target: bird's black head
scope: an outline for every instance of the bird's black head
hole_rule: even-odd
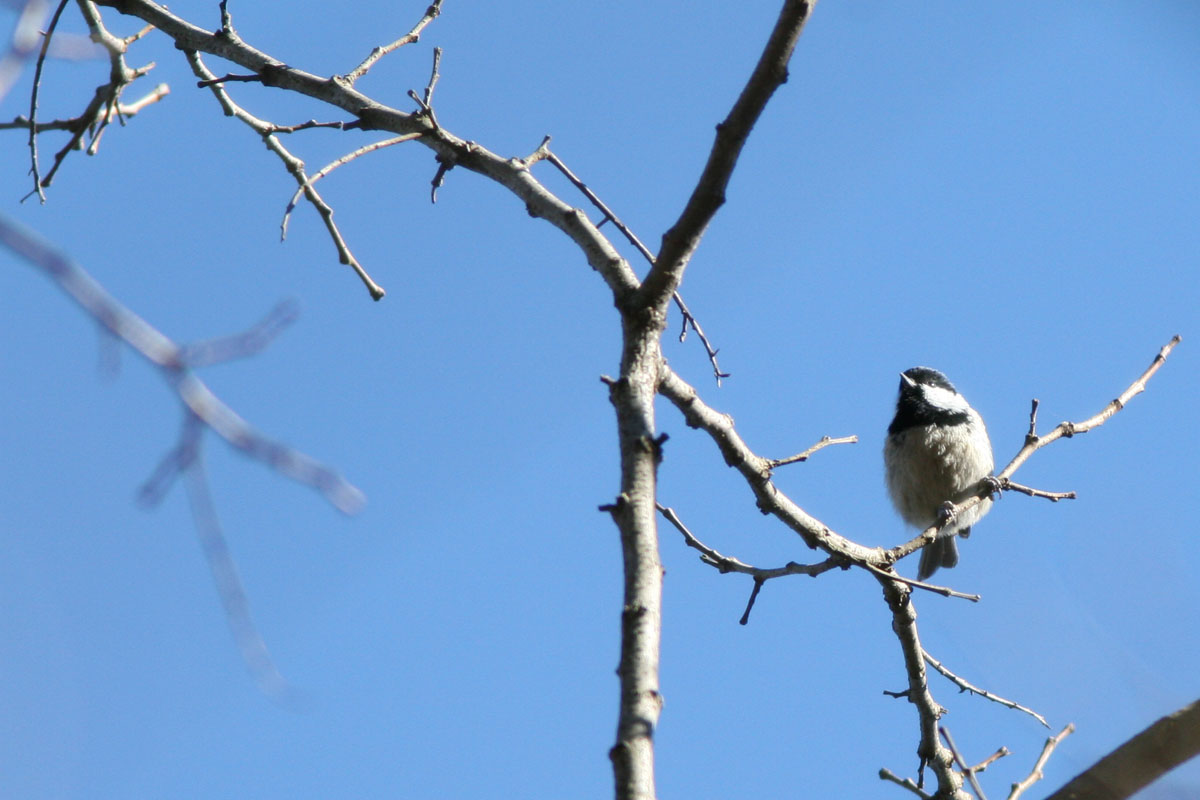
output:
[[[917,366],[903,372],[900,389],[901,393],[905,392],[906,387],[916,390],[913,384],[938,387],[953,392],[957,391],[944,374],[937,370],[922,366]]]
[[[930,367],[917,366],[904,371],[901,375],[896,414],[889,428],[890,435],[913,427],[928,425],[952,425],[966,423],[969,418],[969,406],[944,374]]]

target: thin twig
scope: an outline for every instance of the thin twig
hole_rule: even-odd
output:
[[[40,203],[45,204],[46,199],[40,175],[37,140],[37,112],[42,73],[50,42],[68,0],[60,0],[59,4],[55,10],[44,34],[41,47],[36,61],[30,101],[30,129],[29,146],[31,154],[31,171],[34,181],[34,191],[38,196]]]
[[[943,738],[961,772],[962,772],[969,782],[979,800],[988,800],[979,783],[972,768],[968,767],[961,753],[958,749],[948,729],[944,726],[939,726],[939,731]]]
[[[196,85],[200,89],[232,82],[262,82],[263,79],[261,75],[253,74],[227,74],[220,77],[214,77],[198,81]]]
[[[924,660],[937,671],[960,688],[961,691],[977,695],[1003,706],[1026,713],[1036,719],[1046,728],[1050,727],[1044,717],[1031,709],[975,686],[946,668],[942,663],[930,655],[927,651],[922,650]]]
[[[731,373],[721,371],[717,359],[719,350],[712,345],[699,323],[684,301],[679,291],[675,290],[672,295],[674,301],[681,314],[682,320],[678,339],[681,344],[685,341],[687,332],[689,326],[695,331],[704,348],[712,369],[717,386],[721,385],[722,379],[730,377]]]
[[[1051,492],[1037,489],[1016,483],[1010,479],[1004,479],[999,482],[1001,489],[1006,491],[1010,490],[1025,494],[1032,497],[1038,497],[1048,499],[1052,502],[1056,502],[1066,499],[1077,499],[1077,493],[1073,491],[1063,492]]]
[[[142,29],[129,36],[125,37],[120,41],[127,47],[147,35],[155,29],[152,25],[145,25]]]
[[[362,156],[374,151],[400,143],[418,138],[424,134],[418,133],[399,136],[366,145],[340,157],[306,179],[297,189],[287,204],[281,223],[281,240],[286,239],[289,219],[301,196],[305,192],[306,188],[325,177],[336,169]]]
[[[131,103],[121,103],[114,107],[106,107],[101,121],[110,122],[114,117],[129,118],[136,116],[144,108],[161,100],[170,93],[169,85],[162,83],[146,95]],[[96,121],[80,117],[33,123],[26,115],[19,115],[9,122],[0,122],[0,130],[30,128],[32,124],[38,133],[53,130],[63,130],[74,131]]]
[[[998,750],[977,764],[969,768],[972,772],[977,773],[985,771],[993,763],[1011,754],[1007,747],[1001,746]]]
[[[892,569],[886,570],[867,562],[863,566],[878,577],[894,581],[946,597],[954,597],[968,600],[972,602],[977,602],[981,601],[981,595],[960,592],[945,586],[936,585],[913,579],[907,578],[898,574]]]
[[[239,334],[184,345],[179,358],[192,369],[254,356],[266,349],[298,316],[298,308],[293,301],[284,301],[278,305],[261,321],[250,329]]]
[[[1044,777],[1043,770],[1051,755],[1060,742],[1075,730],[1073,723],[1069,723],[1060,733],[1048,738],[1033,768],[1028,776],[1020,782],[1014,784],[1007,800],[1016,800],[1028,789]]]
[[[373,300],[381,300],[387,293],[372,278],[350,250],[333,218],[333,210],[312,185],[304,169],[304,163],[287,149],[275,134],[273,125],[250,114],[233,101],[224,87],[218,84],[211,84],[209,88],[227,114],[241,120],[262,137],[267,147],[279,157],[322,219],[338,253],[340,263],[351,267],[367,289]],[[184,51],[195,75],[203,80],[212,79],[212,75],[196,51]]]
[[[360,78],[367,73],[374,64],[381,58],[399,48],[418,41],[421,33],[440,13],[442,0],[434,0],[417,24],[405,35],[385,46],[378,46],[373,49],[366,59],[350,72],[342,76],[342,80],[351,86]]]
[[[841,559],[833,557],[819,563],[808,565],[790,562],[779,568],[759,568],[745,563],[733,557],[723,555],[699,540],[681,521],[674,510],[661,504],[656,504],[658,511],[682,534],[687,545],[701,552],[701,561],[712,566],[722,573],[739,573],[749,575],[758,580],[766,580],[791,575],[807,575],[815,577],[834,568],[845,565]]]
[[[71,151],[83,149],[83,136],[90,131],[93,137],[85,150],[89,156],[97,152],[102,135],[113,119],[122,120],[124,107],[120,102],[121,95],[127,86],[154,68],[153,62],[135,69],[128,67],[124,58],[127,47],[125,40],[115,36],[105,28],[98,9],[90,0],[76,0],[92,39],[107,51],[110,62],[110,74],[108,83],[97,87],[87,107],[75,120],[75,124],[65,127],[72,135],[64,146],[55,154],[53,166],[44,176],[40,175],[40,167],[37,161],[37,135],[41,127],[37,121],[37,99],[41,78],[41,64],[44,60],[53,26],[58,21],[56,16],[44,41],[31,96],[31,110],[28,122],[35,186],[22,200],[37,194],[44,204],[45,196],[43,189],[50,186],[57,172]],[[165,96],[167,92],[160,87],[134,104],[139,109]]]
[[[651,266],[654,262],[654,256],[629,227],[617,217],[615,213],[596,195],[594,191],[567,166],[558,155],[552,152],[548,146],[551,137],[547,136],[533,156],[524,161],[527,165],[544,158],[557,168],[603,215],[603,220],[611,221]]]
[[[768,469],[773,470],[781,466],[804,461],[817,452],[832,445],[858,443],[858,435],[852,435],[836,438],[825,435],[817,443],[798,454],[787,458],[775,460],[768,460]]]
[[[817,564],[806,565],[790,562],[780,568],[758,568],[745,563],[735,558],[724,555],[700,541],[682,522],[673,509],[656,503],[656,509],[683,535],[686,545],[701,552],[700,560],[723,573],[739,573],[752,576],[755,581],[746,608],[738,624],[746,625],[763,583],[767,580],[788,575],[808,575],[814,577],[837,567],[844,567],[845,563],[837,557],[831,557]]]
[[[567,167],[560,157],[549,149],[550,136],[546,136],[537,150],[529,158],[523,159],[526,167],[543,159],[547,160],[559,170],[603,215],[600,226],[609,220],[640,253],[650,266],[654,267],[655,257],[631,229],[598,196],[586,183]],[[682,327],[678,338],[681,343],[686,340],[686,333],[689,325],[695,330],[704,347],[718,386],[723,378],[730,377],[730,373],[722,372],[717,361],[718,349],[712,345],[699,323],[686,304],[679,292],[674,291],[673,299],[682,316]]]
[[[424,105],[432,110],[432,99],[433,93],[440,76],[439,68],[443,50],[439,47],[433,47],[433,59],[430,78],[424,92]],[[436,120],[431,119],[434,123],[437,128]]]

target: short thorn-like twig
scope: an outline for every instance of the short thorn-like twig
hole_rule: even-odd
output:
[[[739,620],[739,624],[744,626],[748,624],[750,614],[765,580],[760,577],[756,577],[753,583],[753,587],[743,614]]]
[[[262,82],[262,76],[255,74],[242,75],[238,74],[228,74],[224,76],[201,80],[196,83],[198,88],[206,88],[211,86],[233,82]]]
[[[440,127],[435,114],[431,105],[427,104],[425,100],[414,91],[410,89],[407,93],[409,97],[417,103],[419,107],[418,115],[427,117],[435,130]]]
[[[272,133],[294,133],[300,131],[318,128],[331,128],[339,130],[345,130],[352,124],[341,120],[325,122],[321,122],[311,119],[303,123],[287,126],[283,125],[271,124],[270,127]]]
[[[552,137],[549,135],[545,135],[541,143],[535,151],[529,156],[519,160],[521,165],[526,169],[542,160],[549,158],[552,155],[549,149],[549,144]]]
[[[438,190],[443,185],[445,176],[453,166],[452,162],[439,160],[439,166],[434,177],[431,181],[431,203],[436,204]]]

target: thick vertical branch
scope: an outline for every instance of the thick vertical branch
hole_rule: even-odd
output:
[[[662,249],[645,281],[634,293],[614,289],[616,304],[622,313],[623,347],[620,379],[610,382],[611,398],[617,412],[621,459],[621,493],[611,510],[621,532],[625,578],[620,666],[621,702],[616,743],[611,752],[618,800],[654,800],[653,735],[663,701],[658,690],[662,579],[656,527],[656,472],[663,439],[656,436],[653,402],[667,368],[661,356],[661,338],[666,322],[666,306],[681,281],[684,269],[714,214],[723,203],[726,186],[750,132],[775,90],[786,80],[788,61],[815,0],[785,0],[773,31],[753,73],[725,121],[719,125],[709,160],[677,223],[664,236]]]
[[[624,343],[620,378],[610,382],[610,397],[617,415],[621,461],[621,490],[616,503],[610,509],[621,533],[625,586],[622,611],[621,652],[618,670],[621,686],[616,745],[611,749],[617,800],[652,800],[655,796],[653,734],[662,706],[658,682],[661,623],[662,571],[656,527],[656,475],[663,440],[655,435],[654,399],[657,391],[661,361],[660,341],[666,318],[660,313],[651,310],[641,314],[626,314],[623,319]]]

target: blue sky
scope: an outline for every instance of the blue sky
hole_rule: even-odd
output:
[[[0,793],[16,798],[601,797],[610,794],[620,596],[619,538],[599,507],[617,491],[615,425],[599,375],[617,370],[620,326],[607,289],[563,236],[482,177],[454,170],[431,206],[432,152],[410,142],[345,167],[320,185],[355,253],[390,294],[375,304],[335,255],[316,213],[299,208],[281,245],[277,225],[295,184],[250,130],[223,115],[166,39],[152,34],[131,50],[130,63],[158,62],[143,91],[167,81],[172,94],[104,138],[98,156],[71,155],[41,206],[29,200],[24,134],[0,131],[1,212],[58,243],[131,308],[180,342],[239,332],[291,297],[302,315],[265,354],[203,371],[212,389],[261,430],[341,469],[369,498],[353,519],[211,438],[206,446],[212,490],[259,626],[282,672],[310,698],[307,712],[281,708],[256,691],[230,638],[180,486],[150,511],[134,495],[177,436],[181,412],[160,377],[126,350],[113,376],[93,325],[32,268],[0,254],[0,671]],[[1016,480],[1081,496],[1066,504],[1006,495],[974,532],[948,582],[983,603],[917,597],[926,648],[967,679],[1078,729],[1050,761],[1043,795],[1154,719],[1196,698],[1200,595],[1193,575],[1196,348],[1200,198],[1200,10],[1187,2],[1010,4],[825,2],[816,8],[783,86],[754,132],[721,210],[686,275],[682,290],[733,376],[716,389],[697,341],[665,344],[668,360],[763,456],[786,457],[827,434],[861,439],[780,471],[777,485],[831,527],[869,546],[908,539],[883,490],[880,450],[900,369],[923,363],[943,369],[985,417],[1001,464],[1019,450],[1034,396],[1044,425],[1090,416],[1127,386],[1175,332],[1185,340],[1144,394],[1102,429],[1042,450]],[[504,155],[525,156],[549,133],[555,150],[653,248],[677,214],[776,14],[777,4],[448,2],[421,42],[385,58],[358,87],[400,109],[427,80],[433,45],[445,50],[434,105],[444,127]],[[915,773],[916,712],[881,692],[903,688],[902,661],[877,584],[858,571],[770,582],[746,627],[737,626],[751,582],[709,569],[664,525],[665,604],[658,776],[661,797],[905,796],[877,779],[878,768]],[[817,559],[795,536],[757,512],[747,488],[665,402],[658,421],[668,440],[660,496],[711,546],[760,566]],[[233,4],[235,26],[256,47],[316,75],[344,72],[416,21],[425,5],[367,2],[336,16],[325,3]],[[931,678],[957,743],[976,761],[1003,745],[1014,752],[984,775],[994,797],[1028,772],[1048,732],[1028,718]],[[104,62],[49,63],[43,84],[42,117],[77,114],[108,71]],[[234,85],[233,97],[260,116],[282,122],[340,118],[331,110],[257,86]],[[371,138],[318,129],[287,140],[313,169]],[[1143,796],[1174,799],[1200,793],[1200,768],[1189,765]],[[172,11],[215,29],[216,3],[174,2]],[[27,111],[29,74],[4,98],[4,119]],[[587,203],[543,163],[536,174],[570,203]],[[123,35],[140,27],[106,10],[109,27]]]

